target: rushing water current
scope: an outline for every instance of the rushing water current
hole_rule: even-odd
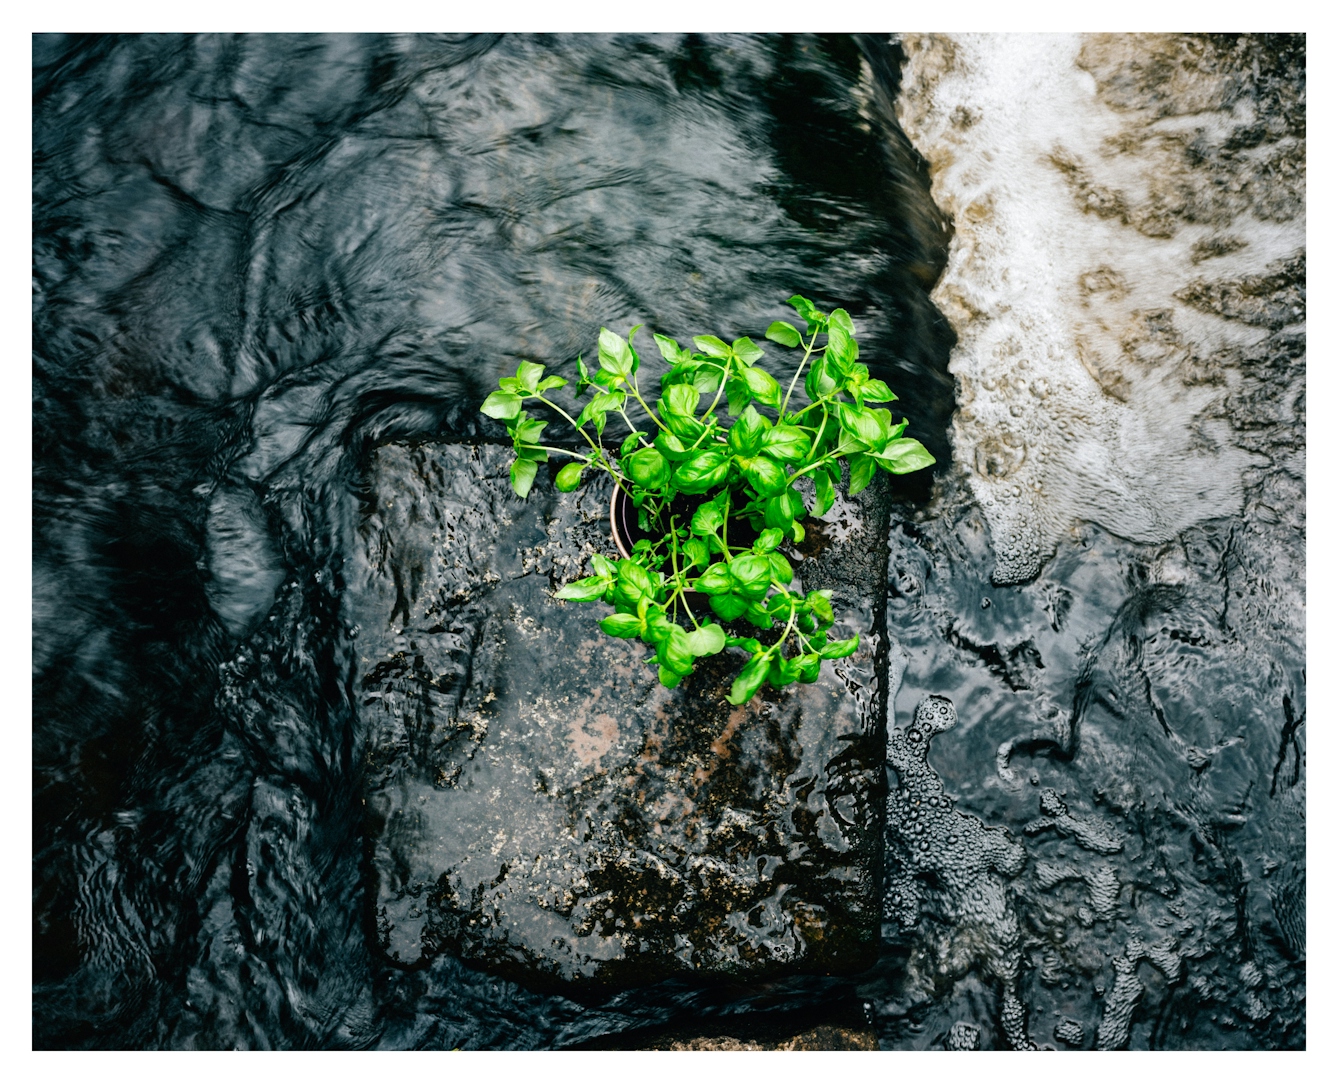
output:
[[[34,488],[34,1045],[47,1048],[622,1048],[721,1035],[772,1041],[824,1026],[894,1048],[1293,1047],[1305,1045],[1304,655],[1276,596],[1255,588],[1262,541],[1223,516],[1163,545],[1134,545],[1091,525],[1075,531],[1030,583],[992,587],[989,527],[951,459],[953,332],[927,296],[944,265],[950,228],[929,200],[926,172],[893,118],[901,55],[887,38],[692,36],[35,37],[33,58]],[[370,906],[355,624],[344,599],[374,450],[384,444],[496,440],[477,404],[524,357],[570,374],[602,326],[758,336],[796,290],[852,312],[869,366],[890,383],[937,467],[894,488],[888,579],[889,786],[882,950],[863,974],[566,991],[514,982],[445,953],[414,969],[392,965],[378,949]]]

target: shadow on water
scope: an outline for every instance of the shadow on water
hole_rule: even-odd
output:
[[[393,438],[479,438],[478,401],[523,356],[568,372],[600,328],[643,322],[680,338],[709,329],[758,335],[794,290],[852,311],[872,366],[898,390],[915,434],[946,464],[951,333],[927,299],[945,242],[906,144],[888,125],[896,58],[886,41],[829,36],[737,37],[55,37],[34,38],[34,1043],[46,1047],[553,1045],[701,1010],[720,992],[644,992],[595,1007],[525,992],[443,960],[422,974],[387,973],[369,956],[362,925],[358,735],[351,706],[349,631],[340,615],[341,568],[366,451]]]

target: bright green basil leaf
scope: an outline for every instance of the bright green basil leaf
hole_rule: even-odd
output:
[[[678,384],[668,387],[659,403],[660,411],[663,417],[671,415],[690,418],[694,418],[700,399],[700,394],[693,386],[685,384]]]
[[[732,377],[727,381],[726,388],[727,410],[730,416],[738,416],[752,399],[752,393],[746,380],[739,377]]]
[[[815,503],[812,514],[816,517],[824,515],[833,505],[835,498],[835,490],[832,482],[826,471],[818,470],[813,473],[816,496]]]
[[[592,411],[605,412],[621,408],[626,401],[626,394],[621,391],[597,393],[588,405]]]
[[[795,544],[802,544],[805,538],[805,530],[801,523],[796,520],[792,522],[789,529],[792,533]]]
[[[537,393],[539,382],[546,366],[528,361],[520,361],[515,377],[527,391],[532,394]]]
[[[743,371],[742,375],[752,395],[767,406],[778,407],[780,403],[780,388],[778,383],[770,374],[759,368],[748,368]]]
[[[653,337],[661,353],[662,357],[672,365],[679,363],[682,358],[682,349],[676,341],[670,337],[654,333]]]
[[[762,445],[767,454],[778,461],[790,463],[799,463],[808,455],[810,448],[810,440],[806,433],[797,426],[787,425],[776,425],[768,430],[765,434]]]
[[[694,656],[702,656],[716,654],[724,648],[726,639],[723,629],[718,624],[706,624],[687,635],[688,644]]]
[[[690,648],[687,633],[678,625],[670,624],[667,629],[667,634],[660,638],[657,645],[657,659],[661,665],[682,676],[692,673],[694,655]]]
[[[851,337],[855,335],[855,330],[853,322],[847,311],[841,308],[838,308],[833,310],[829,318],[830,324],[839,327]]]
[[[668,667],[661,665],[658,670],[658,679],[662,686],[672,689],[677,687],[683,678],[683,675],[678,674]]]
[[[877,449],[881,450],[891,438],[892,423],[890,411],[884,408],[873,408],[865,407],[864,409],[874,417],[879,429],[879,438],[876,445]]]
[[[545,391],[566,386],[568,382],[565,378],[556,375],[546,377],[540,381],[537,387],[537,391],[541,393]]]
[[[618,613],[609,616],[600,621],[600,627],[606,634],[619,638],[634,638],[640,635],[643,628],[643,622],[634,615],[623,613]]]
[[[858,355],[858,348],[851,335],[841,326],[833,320],[828,329],[827,347],[824,358],[833,375],[849,376]]]
[[[729,356],[730,348],[724,341],[714,336],[697,336],[693,338],[693,343],[700,352],[712,357],[725,358]]]
[[[759,496],[765,497],[785,488],[788,484],[788,477],[783,468],[771,458],[762,455],[757,457],[739,459],[738,463],[746,479]]]
[[[691,529],[694,534],[701,535],[709,535],[718,531],[724,521],[723,511],[719,505],[713,501],[704,503],[697,508],[691,522]]]
[[[778,494],[767,499],[764,510],[764,523],[769,528],[774,528],[783,533],[793,528],[793,507],[789,491]]]
[[[855,454],[850,456],[850,473],[849,494],[854,496],[867,487],[874,475],[876,467],[875,461],[871,456],[862,454]]]
[[[527,497],[537,473],[537,466],[535,462],[530,460],[517,458],[512,464],[510,470],[510,477],[513,490],[523,499]]]
[[[659,609],[655,609],[648,612],[645,622],[645,630],[642,635],[643,642],[658,645],[667,641],[676,625]]]
[[[879,464],[893,474],[903,474],[918,470],[933,464],[936,460],[919,441],[912,438],[902,438],[889,441],[879,455]]]
[[[548,462],[549,456],[545,449],[522,445],[516,445],[515,450],[518,459],[534,462]]]
[[[767,558],[771,565],[773,579],[787,585],[793,581],[794,573],[790,564],[784,555],[779,552],[770,552]]]
[[[639,446],[640,438],[647,434],[640,431],[634,431],[625,438],[620,446],[619,453],[620,457],[625,457],[629,455]]]
[[[741,705],[749,701],[765,681],[771,660],[765,655],[749,662],[732,685],[727,701],[733,705]]]
[[[541,438],[542,431],[548,423],[541,420],[527,418],[519,423],[513,430],[513,439],[518,443],[537,443]]]
[[[706,430],[706,426],[700,421],[694,418],[677,414],[663,414],[665,426],[676,436],[687,444],[695,444]]]
[[[728,566],[721,561],[709,567],[696,581],[694,589],[704,594],[715,595],[727,593],[732,590],[733,582],[728,573]]]
[[[751,457],[757,454],[770,427],[770,422],[756,411],[752,406],[748,406],[741,414],[737,422],[729,428],[727,437],[728,444],[734,454],[743,457]]]
[[[768,681],[774,687],[781,688],[798,680],[801,670],[797,659],[785,659],[775,656],[772,660],[768,673]]]
[[[734,593],[711,595],[710,602],[710,607],[723,621],[732,621],[742,616],[749,607],[749,603]]]
[[[807,323],[809,332],[826,330],[827,320],[826,314],[816,308],[808,299],[796,294],[789,298],[789,303]]]
[[[710,561],[710,550],[706,543],[699,538],[692,538],[684,543],[682,548],[684,560],[684,571],[693,567],[707,567]]]
[[[735,593],[750,601],[756,601],[765,596],[770,584],[772,570],[769,560],[763,556],[751,553],[744,553],[733,558],[728,566],[730,578],[735,582]]]
[[[887,430],[881,426],[877,417],[871,410],[848,405],[838,401],[836,408],[841,427],[847,435],[862,444],[865,448],[874,449],[881,447]]]
[[[601,576],[593,576],[568,583],[556,592],[555,597],[559,599],[581,602],[588,602],[600,599],[608,588],[609,580]]]
[[[616,577],[617,573],[617,563],[608,559],[600,554],[592,554],[591,561],[592,567],[597,575],[609,579]]]
[[[806,654],[797,659],[799,666],[799,683],[812,683],[816,682],[820,674],[821,659],[819,655],[813,654]]]
[[[825,357],[816,357],[810,366],[805,378],[805,390],[810,400],[815,401],[831,394],[836,389],[837,383],[828,372]]]
[[[623,560],[618,563],[618,573],[614,591],[615,605],[634,609],[643,598],[653,598],[655,591],[655,585],[649,573],[633,560]]]
[[[834,620],[834,612],[832,608],[830,599],[831,593],[830,589],[821,591],[811,591],[805,601],[810,610],[823,625],[830,625]]]
[[[625,377],[632,373],[634,362],[632,351],[627,341],[620,336],[606,328],[601,328],[598,341],[599,345],[598,355],[601,368],[613,374]]]
[[[761,554],[774,550],[781,544],[784,535],[781,529],[770,528],[763,530],[753,548],[754,552]]]
[[[765,335],[767,339],[791,348],[799,346],[802,342],[802,338],[797,329],[787,322],[783,321],[775,321],[769,325]]]
[[[722,483],[728,475],[731,461],[727,451],[720,447],[711,447],[698,452],[695,457],[678,465],[673,472],[673,483],[680,491],[691,495],[704,493]]]
[[[701,395],[714,395],[719,386],[723,371],[718,367],[713,365],[702,365],[693,370],[690,383]]]
[[[750,637],[735,637],[727,634],[726,639],[726,646],[730,647],[743,649],[753,656],[758,655],[763,650],[758,640]]]
[[[578,427],[591,420],[595,421],[597,430],[602,433],[604,421],[604,416],[608,411],[618,409],[624,404],[626,396],[622,391],[614,392],[598,392],[583,409],[577,420]]]
[[[836,659],[845,657],[854,653],[859,644],[859,636],[855,635],[849,639],[830,643],[821,649],[820,656],[824,659]]]
[[[585,463],[567,463],[558,473],[558,477],[553,479],[554,485],[558,487],[559,493],[570,493],[581,486],[581,475],[586,468]]]
[[[865,400],[875,402],[895,401],[897,397],[888,387],[884,381],[871,379],[864,382],[860,388],[860,392]]]
[[[643,448],[624,459],[623,464],[629,475],[636,484],[648,489],[659,489],[667,483],[670,472],[669,465],[659,451],[652,447]]]
[[[694,456],[696,452],[689,449],[675,434],[661,431],[655,438],[654,446],[666,460],[675,463],[684,461]]]
[[[773,619],[767,611],[766,607],[754,602],[744,613],[743,618],[762,630],[770,630],[773,626]]]
[[[480,409],[486,415],[502,420],[515,418],[521,409],[522,399],[514,393],[503,391],[497,391],[490,394],[484,401]]]
[[[764,355],[764,351],[759,347],[748,337],[742,337],[734,341],[731,346],[735,357],[746,366],[750,366]]]

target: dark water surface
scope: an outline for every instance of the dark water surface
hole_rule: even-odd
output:
[[[1260,600],[1229,601],[1255,551],[1224,520],[1162,547],[1136,547],[1088,528],[1025,587],[989,587],[989,534],[950,464],[951,333],[928,299],[947,238],[914,157],[890,119],[899,65],[887,40],[840,37],[38,37],[34,39],[34,1045],[61,1048],[537,1048],[641,1042],[647,1034],[871,1026],[884,1048],[1024,1044],[1192,1047],[1304,1045],[1304,652]],[[368,453],[393,440],[495,438],[476,405],[524,357],[570,372],[601,326],[759,335],[795,289],[852,311],[867,359],[899,393],[912,430],[941,461],[935,475],[898,489],[889,572],[895,729],[927,692],[952,697],[961,721],[892,771],[884,952],[867,974],[743,986],[664,984],[601,996],[540,993],[442,957],[414,972],[392,967],[373,949],[368,922],[354,635],[342,598]],[[895,801],[900,776],[946,792],[934,832],[1007,842],[915,873],[911,851],[924,836]]]

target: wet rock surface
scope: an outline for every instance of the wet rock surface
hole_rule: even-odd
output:
[[[409,966],[444,952],[523,981],[621,983],[684,975],[742,978],[864,969],[877,954],[882,807],[882,614],[887,506],[879,486],[837,504],[814,528],[794,564],[806,589],[832,588],[840,635],[861,634],[860,649],[812,684],[765,692],[738,709],[724,700],[738,663],[727,651],[707,660],[675,691],[660,686],[640,644],[606,637],[596,623],[604,607],[555,602],[553,588],[583,573],[590,552],[609,552],[606,484],[563,496],[542,482],[525,503],[509,492],[509,450],[491,446],[384,446],[372,459],[350,604],[359,629],[356,689],[367,740],[366,796],[377,940],[390,961]]]

